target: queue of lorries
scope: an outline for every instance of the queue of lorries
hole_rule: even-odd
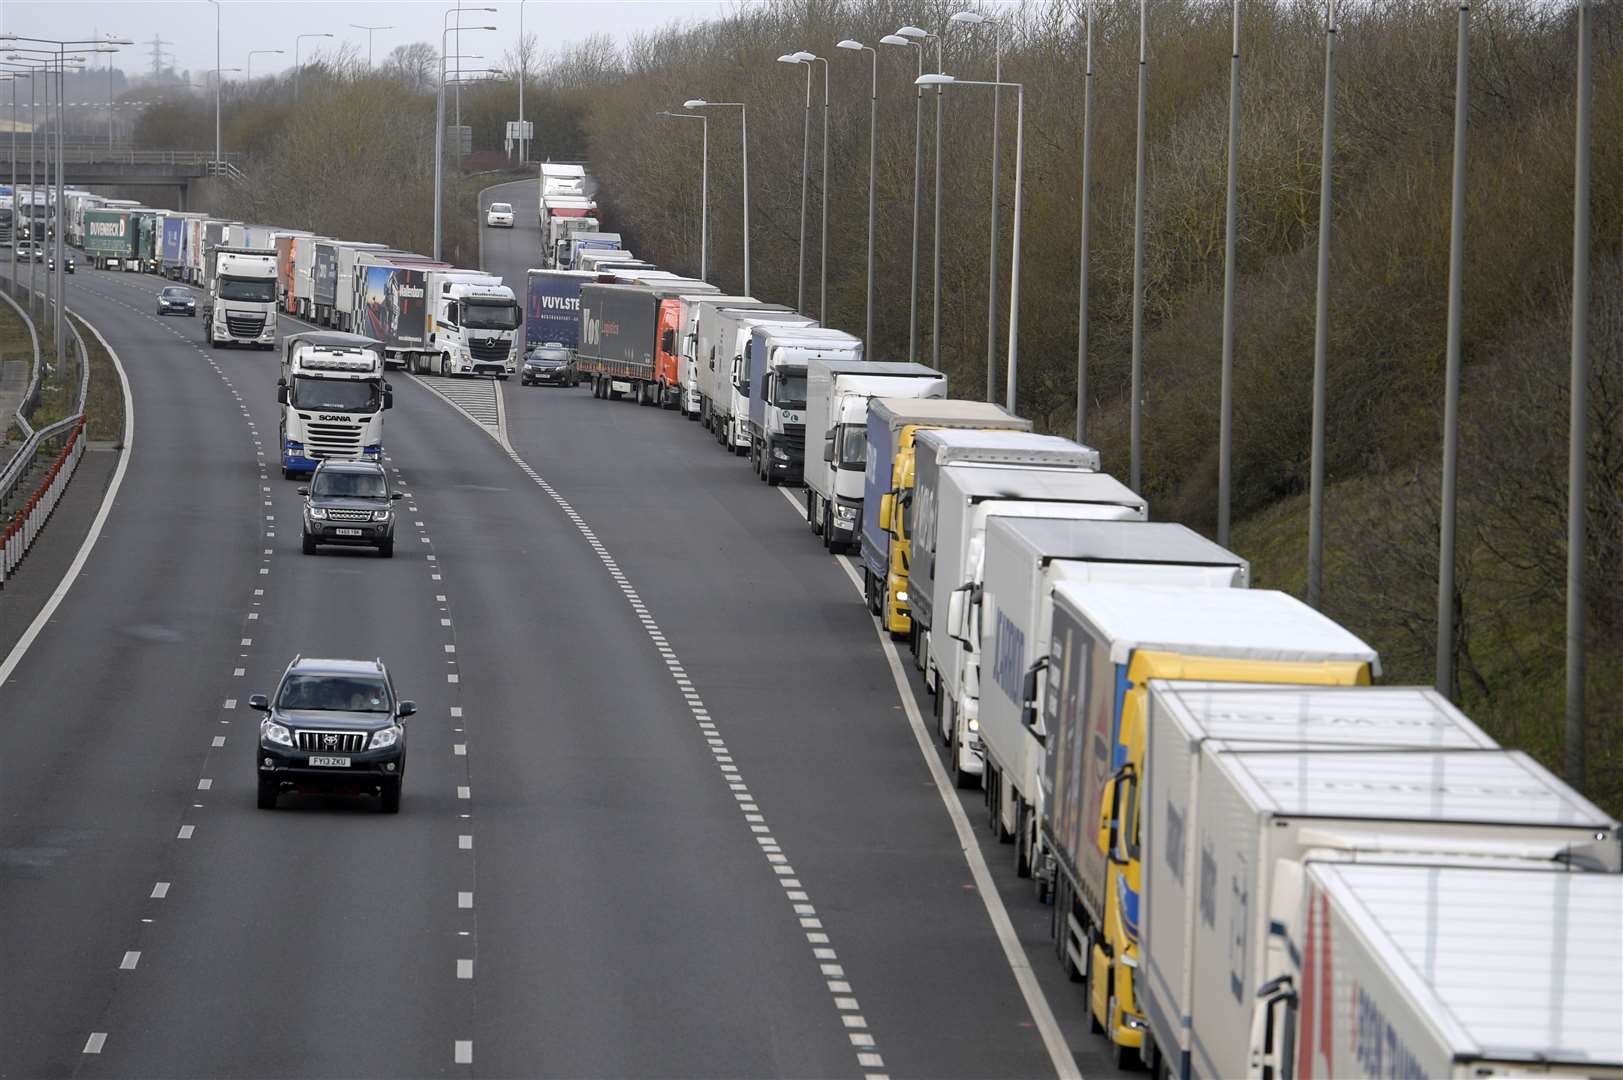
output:
[[[1086,980],[1087,1017],[1121,1061],[1180,1078],[1623,1076],[1623,834],[1618,823],[1524,753],[1502,749],[1446,698],[1428,688],[1373,685],[1381,666],[1374,648],[1287,593],[1251,588],[1249,562],[1179,524],[1151,521],[1147,501],[1102,470],[1099,453],[988,403],[949,398],[946,375],[921,364],[867,359],[861,340],[779,306],[649,267],[606,246],[573,256],[593,269],[529,271],[529,339],[567,343],[597,396],[680,409],[769,483],[805,483],[807,524],[831,551],[858,553],[869,608],[893,638],[907,641],[934,701],[934,723],[959,786],[984,790],[987,826],[1010,845],[1013,865],[1053,907],[1055,956],[1072,978]]]

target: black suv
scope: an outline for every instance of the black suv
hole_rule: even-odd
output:
[[[319,544],[373,546],[384,557],[392,557],[394,547],[395,515],[393,504],[403,494],[390,492],[386,472],[381,464],[367,461],[325,460],[318,463],[308,487],[299,487],[298,492],[306,497],[303,510],[303,553],[314,554]]]
[[[580,383],[573,355],[562,343],[549,343],[532,348],[526,356],[521,371],[521,385],[539,385],[543,383],[573,387]]]
[[[249,707],[267,714],[261,722],[258,749],[258,808],[275,809],[278,796],[284,790],[344,791],[379,795],[383,813],[398,813],[406,756],[406,734],[403,720],[416,712],[415,703],[398,699],[388,672],[381,660],[314,659],[296,656],[283,674],[272,701],[261,693],[249,697]]]

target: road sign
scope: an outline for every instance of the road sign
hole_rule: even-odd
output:
[[[506,122],[505,140],[512,141],[521,139],[526,140],[533,140],[533,121],[526,120],[522,122],[510,120]]]
[[[447,125],[447,140],[453,153],[459,156],[465,156],[471,153],[472,137],[472,130],[470,125]]]

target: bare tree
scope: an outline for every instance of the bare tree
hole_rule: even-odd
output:
[[[380,66],[381,73],[399,80],[412,93],[423,93],[432,91],[436,86],[439,73],[440,56],[438,50],[429,43],[417,42],[394,47]]]

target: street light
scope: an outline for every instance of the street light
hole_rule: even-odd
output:
[[[221,94],[220,77],[218,69],[221,64],[221,20],[222,6],[219,0],[209,0],[215,6],[216,16],[216,77],[215,84],[216,140],[214,161],[217,165],[221,158]]]
[[[708,116],[695,113],[683,113],[661,110],[656,115],[674,118],[684,118],[699,119],[703,124],[702,135],[701,210],[701,255],[700,280],[708,281],[708,262],[707,258],[708,242]]]
[[[210,69],[209,73],[215,74],[216,120],[216,143],[214,163],[217,169],[224,156],[221,151],[221,97],[223,78],[223,73],[241,73],[242,69],[233,67],[225,68]]]
[[[806,313],[804,276],[805,266],[807,192],[809,176],[809,127],[811,95],[812,64],[822,58],[803,50],[778,57],[778,62],[806,66],[805,116],[803,126],[803,151],[799,246],[799,259],[797,279],[797,312]],[[824,176],[823,181],[825,191],[824,206],[824,218],[826,223],[826,148],[827,126],[827,63],[823,60],[825,68]],[[826,310],[822,307],[824,300],[820,298],[819,319],[826,323]],[[825,255],[825,286],[826,290],[826,259]],[[826,227],[823,237],[826,244]]]
[[[923,90],[920,86],[916,91],[915,148],[913,191],[912,244],[910,284],[908,355],[910,361],[917,361],[917,288],[918,266],[918,233],[922,177],[922,132]],[[882,36],[881,43],[896,46],[910,46],[916,49],[917,75],[923,76],[923,44],[900,34]]]
[[[464,13],[460,8],[447,9],[442,22],[441,73],[437,97],[435,137],[434,177],[433,250],[434,260],[440,261],[442,245],[442,216],[444,113],[444,93],[446,82],[446,63],[447,39],[451,30],[456,29],[460,33],[461,29],[492,31],[498,29],[493,26],[450,26],[451,16]],[[469,12],[495,12],[494,7],[464,9]]]
[[[837,43],[837,48],[869,52],[871,61],[870,124],[868,183],[867,275],[864,347],[865,355],[871,355],[873,348],[874,248],[875,212],[875,144],[877,109],[877,50],[852,39],[846,39]]]
[[[372,36],[375,31],[396,29],[391,25],[377,25],[349,24],[350,28],[362,29],[368,33],[368,70],[372,68],[373,59]]]
[[[295,103],[298,104],[300,99],[300,89],[302,69],[299,57],[299,42],[306,38],[331,38],[335,35],[321,32],[300,34],[295,36]]]
[[[1006,87],[1016,89],[1017,95],[1016,168],[1013,213],[1008,347],[1008,367],[1006,381],[1006,408],[1010,413],[1016,412],[1021,258],[1022,252],[1023,138],[1023,85],[1019,83],[961,80],[942,74],[919,76],[917,82],[919,86],[936,85],[939,90],[948,85]]]
[[[251,83],[252,79],[251,69],[252,65],[252,59],[254,55],[265,54],[285,55],[285,50],[279,49],[260,49],[248,51],[247,66],[244,80]]]
[[[519,66],[517,82],[518,86],[518,136],[520,165],[527,162],[524,116],[524,93],[527,76],[527,49],[524,32],[525,0],[519,0],[519,23],[518,52]]]
[[[993,86],[993,113],[990,232],[989,249],[986,364],[986,401],[995,400],[995,356],[997,288],[996,279],[1000,209],[999,197],[1001,112],[1000,107],[1001,87]],[[972,11],[961,11],[950,16],[948,23],[970,26],[985,25],[991,27],[994,37],[995,81],[1002,82],[1001,51],[1002,23]]]
[[[690,99],[684,102],[684,108],[695,109],[723,107],[740,109],[741,125],[741,148],[743,207],[743,292],[747,295],[753,295],[750,283],[750,236],[747,137],[747,106],[741,102],[710,102],[703,99]]]
[[[942,239],[942,213],[944,94],[939,85],[937,89],[936,109],[932,292],[932,366],[940,369],[941,306],[940,301]],[[920,42],[935,41],[937,57],[937,73],[942,72],[942,41],[940,35],[932,34],[914,26],[903,26],[897,31],[898,35]]]

